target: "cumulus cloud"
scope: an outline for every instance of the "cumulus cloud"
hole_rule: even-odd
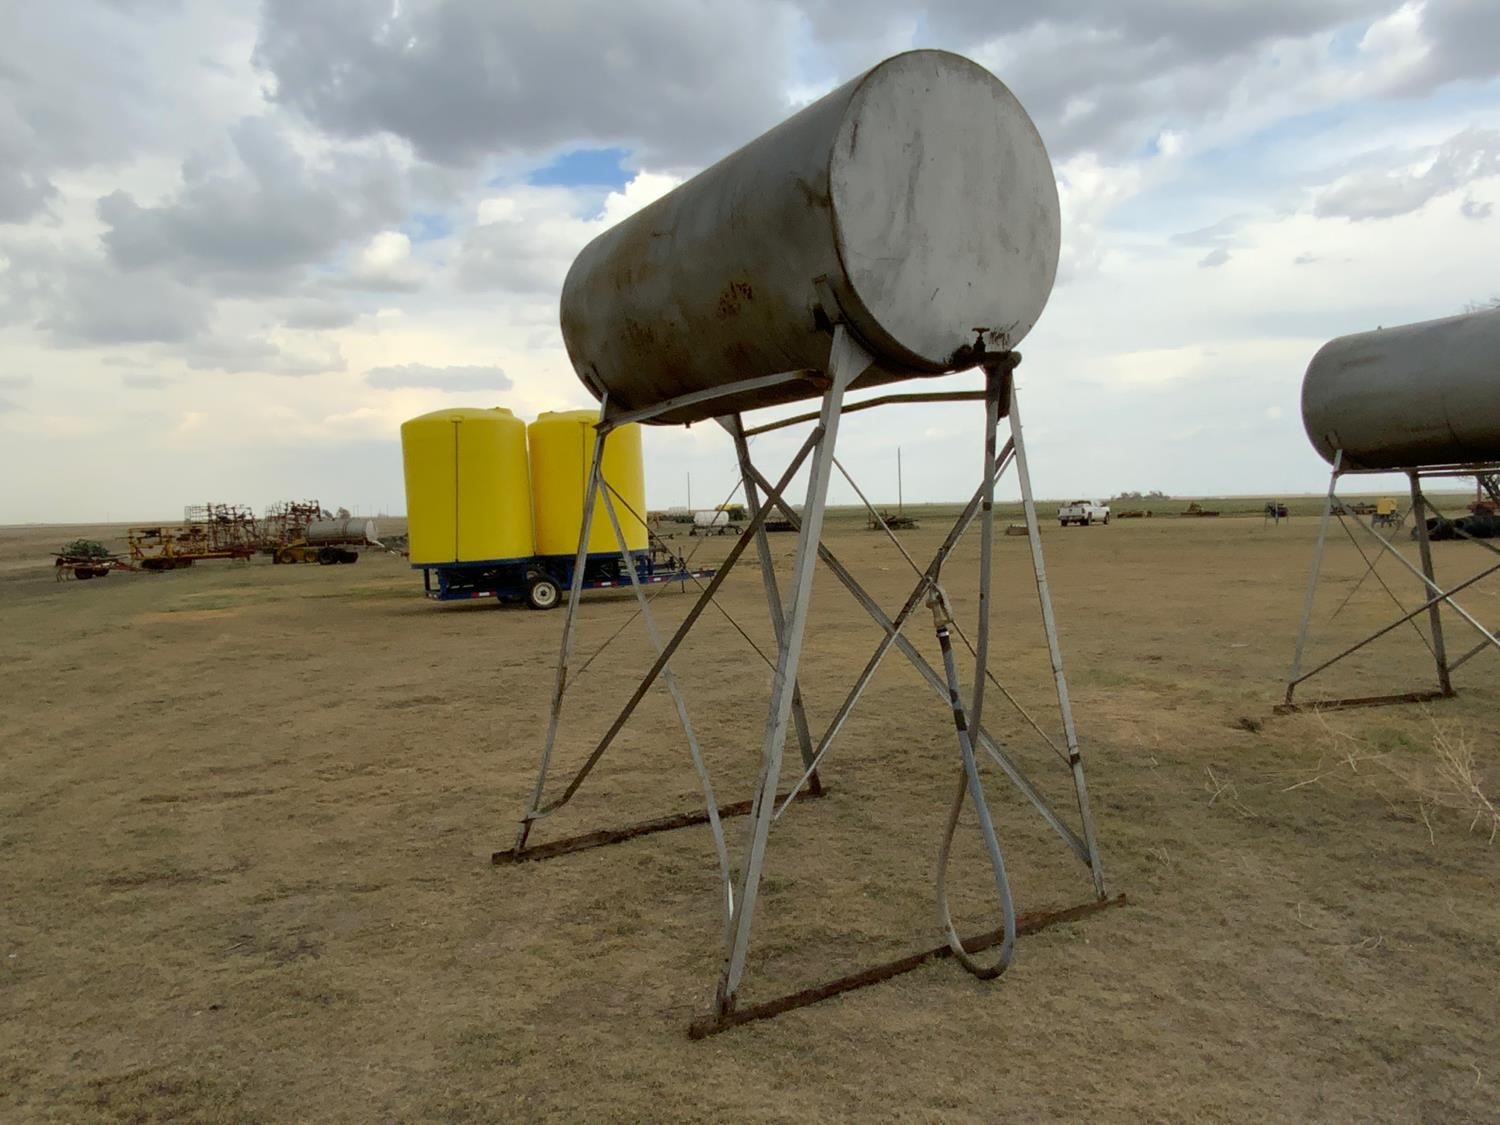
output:
[[[407,235],[398,231],[382,231],[375,235],[362,250],[347,281],[350,285],[375,291],[394,292],[412,292],[422,287],[421,274],[411,256],[411,241]]]
[[[127,277],[105,265],[82,261],[64,262],[37,296],[43,308],[36,323],[58,347],[91,347],[146,343],[179,343],[192,339],[207,329],[212,319],[212,301],[201,292],[157,271],[147,271]]]
[[[1456,135],[1435,148],[1397,153],[1394,165],[1383,169],[1369,169],[1344,177],[1319,195],[1313,209],[1318,217],[1340,217],[1358,221],[1390,218],[1414,212],[1436,198],[1462,189],[1475,180],[1500,174],[1500,130],[1471,128]],[[1479,219],[1485,215],[1468,215]]]
[[[224,288],[235,289],[237,280],[262,273],[285,273],[329,258],[345,243],[402,218],[405,206],[403,182],[397,161],[390,154],[329,150],[316,163],[301,155],[284,129],[267,117],[246,117],[230,129],[231,152],[224,154],[200,154],[183,163],[181,188],[175,196],[159,204],[142,205],[130,194],[119,189],[99,199],[98,218],[108,227],[102,238],[111,260],[123,270],[164,267],[183,277],[216,276]]]
[[[1464,217],[1473,220],[1480,221],[1490,217],[1493,211],[1493,203],[1488,201],[1480,201],[1472,199],[1467,199],[1461,204],[1460,212]]]
[[[449,392],[502,391],[511,389],[513,382],[500,368],[487,366],[448,366],[438,367],[419,364],[406,364],[371,369],[364,378],[369,386],[382,390],[405,389],[429,389]]]
[[[578,197],[567,189],[519,187],[479,202],[476,225],[465,235],[457,261],[457,283],[471,291],[501,291],[519,294],[557,294],[573,258],[591,238],[672,189],[681,181],[677,177],[641,172],[620,191],[609,193],[596,216],[578,217]]]
[[[473,4],[459,0],[393,5],[387,0],[350,0],[336,5],[266,0],[254,60],[274,77],[274,98],[332,134],[354,138],[386,133],[407,140],[421,156],[438,163],[470,165],[510,154],[546,152],[576,144],[625,145],[648,167],[696,166],[761,131],[781,115],[797,12],[792,6],[704,4],[689,0],[628,4],[559,0],[547,5]]]
[[[250,32],[233,5],[123,5],[103,0],[78,0],[70,4],[20,3],[0,5],[0,39],[5,57],[0,69],[0,223],[25,221],[40,214],[61,200],[56,178],[86,168],[124,164],[149,151],[169,150],[185,138],[201,134],[222,104],[244,98],[229,85],[203,81],[203,67],[217,50]]]

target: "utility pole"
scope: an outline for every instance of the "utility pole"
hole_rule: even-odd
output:
[[[898,515],[904,515],[904,491],[902,479],[902,471],[901,448],[898,444],[897,452],[898,470]]]

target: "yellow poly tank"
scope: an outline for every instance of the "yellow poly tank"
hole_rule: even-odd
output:
[[[506,409],[459,408],[434,412],[406,421],[401,428],[408,522],[410,562],[415,565],[496,561],[532,557],[534,549],[525,424]]]
[[[578,549],[585,491],[595,436],[596,411],[543,412],[528,428],[537,554],[574,556]],[[603,479],[613,488],[613,504],[628,546],[633,551],[646,550],[649,538],[643,520],[646,514],[641,427],[632,423],[612,431],[607,438],[602,467]],[[618,553],[619,547],[602,500],[596,500],[588,547],[590,553]]]

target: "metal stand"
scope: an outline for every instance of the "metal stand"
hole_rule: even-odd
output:
[[[498,863],[537,859],[707,821],[713,836],[723,889],[724,958],[711,1015],[691,1028],[696,1037],[820,999],[924,963],[929,953],[866,973],[767,1004],[738,1008],[770,831],[799,795],[820,795],[819,766],[890,649],[899,649],[952,713],[959,746],[958,786],[944,837],[937,890],[940,924],[948,938],[948,952],[981,978],[995,977],[1008,965],[1020,924],[1014,911],[998,838],[980,782],[979,751],[1001,769],[1091,873],[1094,893],[1090,911],[1108,904],[1045,572],[1012,375],[1019,356],[1012,352],[989,357],[983,393],[890,396],[882,401],[983,400],[986,406],[984,478],[925,569],[918,566],[871,505],[864,502],[917,574],[917,583],[893,620],[821,540],[829,482],[838,465],[835,452],[841,414],[870,404],[843,405],[846,390],[874,361],[840,323],[834,329],[826,375],[803,372],[773,379],[811,379],[822,393],[819,412],[747,431],[737,414],[718,419],[734,440],[750,521],[675,633],[663,643],[638,582],[634,593],[658,658],[560,796],[544,804],[545,784],[562,714],[576,623],[578,592],[576,585],[566,614],[548,728],[537,777],[515,844],[492,858]],[[759,782],[750,802],[719,806],[682,695],[671,672],[671,658],[750,544],[755,546],[778,649],[762,739]],[[671,694],[704,795],[706,814],[679,814],[528,848],[532,826],[570,801],[658,677]],[[1066,750],[1057,746],[988,669],[995,482],[1013,461],[1020,481],[1037,587]],[[816,745],[808,729],[798,679],[816,564],[821,560],[885,633]],[[948,912],[945,889],[947,855],[964,801],[972,802],[991,867],[1003,924],[994,941],[960,938]],[[993,685],[1071,769],[1082,833],[1068,826],[984,725],[986,684]],[[954,618],[941,583],[943,564],[977,514],[981,527],[977,646],[970,645]],[[585,551],[597,494],[624,550],[612,489],[599,478],[602,453],[610,429],[684,406],[683,398],[617,415],[603,402],[584,509],[579,555]],[[816,425],[775,484],[751,462],[748,439],[756,433],[815,419]],[[764,525],[774,512],[797,528],[797,546],[785,598],[777,584]],[[944,666],[941,674],[902,632],[923,604],[930,606]],[[732,865],[721,820],[744,812],[750,817],[740,863]],[[956,634],[975,658],[972,697],[965,703],[950,639]],[[788,732],[795,731],[804,769],[795,784],[779,791]],[[809,468],[806,496],[800,512],[787,501],[784,490],[805,463]],[[972,954],[998,943],[998,962],[981,967]],[[1065,915],[1027,915],[1024,929],[1040,928]],[[1011,439],[997,451],[999,418],[1009,417]],[[715,394],[731,396],[744,387],[732,383]],[[709,403],[714,395],[701,393],[684,397]]]
[[[1336,497],[1341,478],[1377,471],[1346,468],[1341,450],[1335,455],[1284,701],[1273,710],[1281,714],[1310,710],[1327,710],[1433,700],[1455,695],[1451,675],[1457,668],[1488,647],[1500,648],[1500,641],[1455,600],[1453,596],[1500,569],[1500,562],[1445,590],[1436,581],[1427,515],[1431,503],[1421,486],[1423,480],[1469,476],[1495,471],[1496,466],[1432,466],[1407,468],[1419,564],[1414,564],[1369,522],[1360,518]],[[1335,612],[1335,616],[1372,575],[1402,612],[1402,616],[1304,673],[1302,668],[1328,532],[1335,517],[1367,566],[1355,587]],[[1297,702],[1294,698],[1297,687],[1376,640],[1408,624],[1433,656],[1438,688],[1391,694]],[[1409,611],[1376,569],[1388,554],[1423,584],[1424,601]],[[1448,658],[1441,610],[1444,604],[1480,634],[1483,639],[1455,661]],[[1456,536],[1500,555],[1500,549],[1455,527]],[[1373,555],[1367,552],[1350,525],[1367,533],[1377,547]],[[1416,620],[1426,613],[1430,633],[1423,634]]]

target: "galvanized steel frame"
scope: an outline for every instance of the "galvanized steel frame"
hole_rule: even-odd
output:
[[[984,392],[895,395],[846,406],[843,395],[874,359],[840,323],[834,329],[826,377],[801,371],[777,379],[817,377],[824,389],[819,412],[789,421],[817,423],[775,485],[751,461],[747,438],[781,424],[747,430],[738,414],[718,418],[734,442],[751,521],[672,637],[663,643],[638,580],[631,581],[657,659],[559,798],[542,802],[559,728],[577,624],[579,565],[565,618],[547,733],[532,794],[513,847],[492,857],[498,863],[546,857],[691,824],[710,824],[724,889],[723,916],[726,951],[711,1017],[694,1025],[693,1035],[709,1034],[744,1021],[737,1011],[770,829],[799,795],[818,796],[823,792],[817,769],[889,650],[897,648],[952,710],[963,760],[943,848],[942,868],[965,795],[974,802],[994,871],[1005,924],[995,937],[1002,954],[995,966],[981,967],[971,959],[978,947],[959,936],[946,907],[942,873],[938,885],[940,919],[952,954],[982,978],[996,976],[1008,965],[1017,925],[997,839],[980,784],[972,747],[981,747],[1090,871],[1097,904],[1106,903],[1106,891],[1048,586],[1012,374],[1019,357],[1011,353],[991,358]],[[841,414],[888,402],[984,400],[986,420],[983,481],[923,571],[884,527],[920,578],[894,621],[820,539],[832,471],[845,472],[834,457]],[[988,667],[995,483],[1013,462],[1019,478],[1038,596],[1082,831],[1076,833],[1050,805],[1004,748],[982,725],[986,681],[1005,691]],[[763,740],[760,777],[752,801],[719,807],[680,688],[671,672],[671,658],[739,558],[754,542],[778,648]],[[672,698],[705,799],[707,814],[676,814],[634,826],[528,847],[531,826],[570,801],[656,679],[661,677]],[[885,633],[816,747],[808,729],[798,677],[816,564],[821,561]],[[972,699],[964,706],[948,637],[956,629],[941,583],[942,566],[976,515],[981,522],[979,614]],[[626,543],[601,467],[607,435],[620,424],[649,419],[683,404],[676,400],[637,410],[614,412],[604,397],[588,476],[579,549],[585,553],[598,497],[623,552]],[[799,533],[788,596],[782,601],[764,525],[778,511]],[[941,674],[902,632],[922,604],[931,608],[944,659]],[[734,879],[721,819],[748,812],[750,819],[739,877]],[[789,730],[795,730],[805,772],[786,794],[777,791]],[[810,462],[805,506],[798,512],[783,495],[797,471]],[[999,418],[1008,417],[1011,434],[1003,450],[996,449]],[[1052,745],[1032,718],[1005,692],[1028,722]],[[732,383],[719,392],[727,398],[743,387]],[[784,1010],[786,998],[769,1006]]]
[[[1451,676],[1456,669],[1487,648],[1500,649],[1500,639],[1458,603],[1454,595],[1500,570],[1499,562],[1444,590],[1436,581],[1426,512],[1430,504],[1421,482],[1500,471],[1500,464],[1420,466],[1399,470],[1372,470],[1344,468],[1342,449],[1335,454],[1283,703],[1273,708],[1278,714],[1427,701],[1456,695]],[[1368,566],[1363,578],[1375,573],[1379,563],[1388,553],[1422,584],[1426,596],[1422,604],[1408,611],[1382,579],[1381,584],[1403,612],[1396,620],[1367,635],[1305,673],[1302,668],[1329,529],[1335,517],[1358,548],[1359,542],[1349,530],[1350,521],[1370,536],[1380,548],[1372,558],[1359,549]],[[1419,633],[1434,659],[1438,688],[1380,695],[1296,701],[1295,689],[1374,641],[1427,613],[1431,639]],[[1388,474],[1401,471],[1408,479],[1419,564],[1414,564],[1370,523],[1349,511],[1336,495],[1340,481],[1347,476]],[[1448,658],[1441,609],[1445,605],[1484,638],[1455,661]],[[1461,537],[1499,555],[1500,548],[1459,531]]]

